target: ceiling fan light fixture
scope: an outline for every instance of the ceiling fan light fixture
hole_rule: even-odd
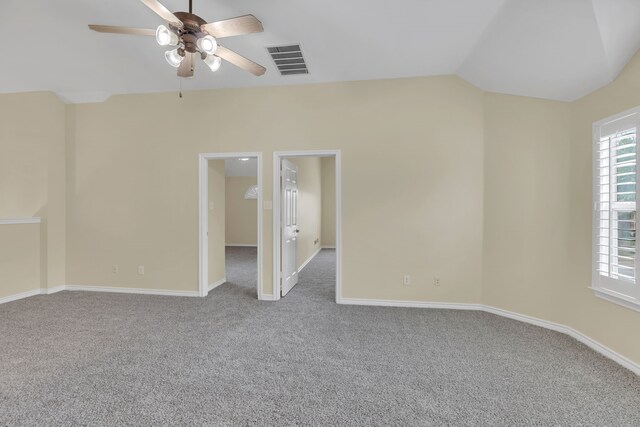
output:
[[[178,68],[184,58],[178,51],[178,49],[172,49],[174,50],[166,51],[165,53],[165,57],[168,63],[173,67]]]
[[[212,56],[217,50],[218,46],[216,39],[210,35],[205,36],[198,39],[197,44],[200,50]]]
[[[214,55],[207,55],[203,62],[210,68],[212,72],[216,72],[221,66],[222,61],[221,58]]]
[[[159,45],[164,46],[171,45],[169,46],[174,46],[178,44],[179,40],[178,36],[170,30],[164,25],[158,25],[156,32],[156,40]]]
[[[173,13],[162,4],[162,0],[141,0],[144,4],[160,18],[164,21],[164,25],[158,25],[156,29],[138,28],[104,25],[89,25],[89,29],[97,32],[156,37],[157,43],[162,46],[166,46],[165,58],[171,66],[177,68],[177,77],[186,78],[194,76],[194,58],[199,56],[214,73],[219,69],[223,60],[256,76],[265,74],[266,68],[223,46],[218,45],[217,39],[222,38],[262,32],[264,28],[262,24],[255,16],[248,14],[213,22],[207,22],[192,12],[192,0],[189,1],[189,11],[180,11]]]

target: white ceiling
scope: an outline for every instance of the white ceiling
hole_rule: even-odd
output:
[[[257,176],[257,158],[249,158],[249,160],[244,161],[237,159],[225,159],[225,176],[246,176],[253,177]]]
[[[183,90],[296,84],[456,74],[485,90],[513,94],[563,100],[576,99],[612,81],[640,46],[640,0],[402,0],[398,1],[342,0],[309,1],[293,0],[194,0],[194,12],[210,22],[251,12],[263,22],[266,32],[220,40],[221,44],[267,67],[267,74],[256,77],[227,63],[214,75],[201,63],[194,78],[183,82]],[[179,81],[153,37],[102,34],[89,31],[87,23],[154,28],[163,22],[138,0],[65,0],[2,0],[0,4],[0,39],[11,41],[12,47],[4,50],[4,66],[0,68],[0,92],[51,90],[70,102],[102,101],[112,94],[179,90]],[[264,47],[293,43],[301,43],[311,75],[280,76]],[[187,10],[189,0],[162,0],[171,11]]]

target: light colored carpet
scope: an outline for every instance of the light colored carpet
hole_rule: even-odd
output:
[[[226,247],[225,254],[225,263],[227,283],[225,284],[226,288],[232,288],[230,285],[242,287],[236,291],[243,292],[249,297],[257,298],[256,282],[257,278],[257,248],[253,247]]]
[[[301,273],[300,284],[278,303],[257,301],[251,287],[228,283],[214,290],[207,299],[75,292],[29,298],[0,306],[0,425],[408,425],[547,425],[640,426],[640,378],[564,335],[482,312],[371,307],[340,306],[333,303],[333,251],[324,251]]]

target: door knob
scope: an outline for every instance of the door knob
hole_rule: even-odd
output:
[[[295,232],[298,233],[301,231],[298,229],[296,229]]]

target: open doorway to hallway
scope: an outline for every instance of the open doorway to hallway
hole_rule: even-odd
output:
[[[311,295],[333,301],[340,301],[340,174],[339,170],[340,162],[339,151],[324,151],[320,152],[286,152],[274,153],[274,280],[277,298],[293,295],[300,297]]]
[[[257,158],[241,157],[224,159],[224,186],[217,189],[224,189],[224,211],[225,273],[226,283],[244,290],[257,298],[257,225],[258,207]],[[215,283],[215,276],[210,275],[210,282]],[[218,213],[222,216],[222,212]]]
[[[262,203],[261,188],[261,157],[259,153],[201,154],[200,175],[200,292],[202,297],[219,287],[236,292],[244,293],[253,298],[261,298],[261,226],[262,216],[260,207]]]

